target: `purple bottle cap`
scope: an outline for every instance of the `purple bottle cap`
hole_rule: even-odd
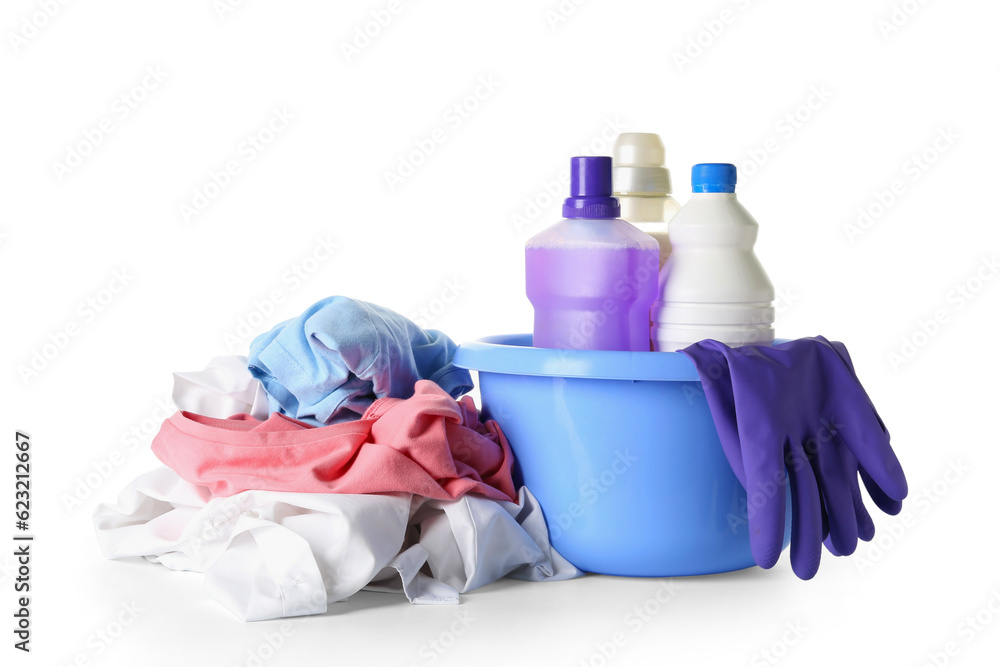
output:
[[[619,200],[613,196],[612,171],[612,158],[604,156],[571,157],[571,172],[570,195],[564,202],[562,213],[565,218],[611,219],[620,217],[620,207]]]

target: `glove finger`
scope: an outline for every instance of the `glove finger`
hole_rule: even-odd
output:
[[[747,480],[746,484],[748,515],[751,549],[755,562],[761,567],[767,569],[773,567],[779,558],[782,549],[785,530],[787,477],[783,452],[785,445],[777,438],[768,440],[762,447],[752,442],[743,448],[743,460]]]
[[[719,342],[710,340],[700,342],[681,350],[695,365],[712,418],[726,457],[735,475],[746,490],[747,486],[746,475],[743,464],[732,385],[732,381],[727,358],[721,351],[725,346]]]
[[[851,484],[839,451],[839,443],[832,441],[821,442],[814,438],[805,443],[804,450],[810,461],[822,499],[828,521],[829,538],[839,554],[850,555],[856,550],[858,538],[858,526],[854,501],[851,494]]]
[[[875,414],[869,407],[867,401],[863,403],[847,403],[855,405],[857,409],[843,411],[843,414],[835,415],[835,420],[843,420],[843,425],[838,424],[840,436],[858,460],[861,468],[866,470],[885,495],[896,500],[904,500],[908,491],[906,479],[901,465],[889,442],[888,435],[882,428]]]
[[[889,433],[866,391],[858,378],[852,361],[846,347],[842,343],[829,341],[821,336],[814,338],[830,347],[853,378],[851,395],[842,397],[843,405],[856,407],[837,417],[845,418],[846,424],[842,436],[857,457],[863,467],[869,471],[887,495],[897,500],[905,498],[908,490],[905,475],[899,462],[890,444]],[[866,411],[862,406],[870,408]]]
[[[764,569],[773,567],[780,555],[783,543],[786,512],[786,481],[782,439],[775,437],[768,433],[757,433],[744,444],[739,431],[732,382],[727,355],[733,351],[718,341],[707,340],[697,343],[681,350],[695,365],[726,457],[733,471],[747,493],[748,524],[752,554],[756,563]],[[757,443],[763,443],[763,447],[756,447]]]
[[[889,433],[884,423],[867,393],[857,376],[853,363],[847,350],[843,343],[835,341],[829,341],[821,336],[815,337],[828,344],[836,353],[857,382],[858,387],[871,407],[876,419],[888,438],[889,438]]]
[[[871,516],[864,504],[857,479],[857,475],[853,475],[853,479],[852,494],[854,502],[858,526],[858,538],[868,543],[872,540],[875,534],[875,526]]]
[[[792,527],[791,560],[793,570],[800,579],[809,580],[816,574],[820,563],[823,539],[822,528],[822,505],[814,473],[800,444],[792,443],[789,449],[790,458],[789,475],[791,485],[792,507]]]
[[[874,523],[863,502],[858,481],[858,473],[850,474],[851,493],[857,520],[858,538],[866,542],[870,541],[874,537],[875,531]],[[824,540],[824,545],[831,554],[838,557],[851,554],[844,553],[837,549],[832,540],[831,536],[827,536]]]
[[[848,474],[848,479],[851,489],[852,500],[855,510],[859,539],[868,542],[874,537],[875,531],[874,523],[864,503],[859,483],[859,463],[847,446],[840,446],[839,450],[845,470]]]
[[[893,498],[884,493],[880,486],[876,483],[863,466],[859,471],[863,482],[869,495],[877,506],[885,513],[891,515],[896,515],[901,511],[902,505],[902,501]]]

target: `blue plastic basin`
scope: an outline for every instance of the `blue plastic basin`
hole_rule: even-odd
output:
[[[718,573],[754,566],[748,535],[746,494],[727,463],[693,363],[681,353],[556,350],[531,347],[530,334],[489,337],[461,345],[454,360],[457,366],[478,371],[484,413],[501,425],[515,453],[517,481],[529,487],[542,506],[555,548],[580,569],[597,573],[632,576],[673,576]]]

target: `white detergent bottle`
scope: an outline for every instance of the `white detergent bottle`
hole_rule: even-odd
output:
[[[664,166],[665,158],[664,146],[659,135],[652,133],[621,133],[616,139],[613,149],[613,191],[620,202],[622,218],[656,239],[660,247],[660,268],[664,264],[671,251],[667,224],[681,207],[672,196],[670,173]]]
[[[774,288],[753,250],[759,225],[735,197],[737,173],[733,164],[705,163],[692,167],[692,196],[669,223],[672,252],[660,272],[658,297],[651,311],[651,341],[655,351],[675,351],[704,339],[714,339],[731,346],[772,343],[774,339]]]

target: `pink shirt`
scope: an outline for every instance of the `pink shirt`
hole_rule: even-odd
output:
[[[417,381],[414,396],[408,399],[382,398],[373,403],[359,420],[317,428],[276,412],[263,422],[243,413],[223,420],[181,411],[166,420],[152,442],[152,452],[184,480],[209,487],[215,496],[228,496],[247,490],[319,493],[377,493],[406,492],[437,499],[455,499],[472,492],[491,499],[515,501],[516,495],[511,476],[512,455],[507,440],[495,421],[480,423],[475,403],[467,395],[458,402],[430,380]]]

